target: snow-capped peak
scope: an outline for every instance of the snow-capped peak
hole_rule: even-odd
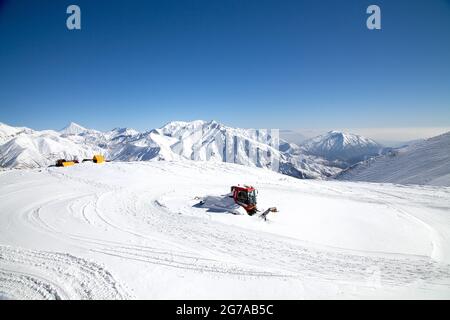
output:
[[[310,151],[320,149],[324,151],[329,151],[338,150],[355,147],[367,146],[382,147],[378,143],[368,138],[354,134],[337,131],[333,130],[323,135],[307,140],[303,145],[303,146]]]
[[[85,128],[78,124],[74,122],[70,122],[66,127],[59,131],[61,134],[72,135],[77,135],[86,132],[90,131],[89,129]]]
[[[328,133],[325,137],[328,141],[334,141],[334,142],[339,144],[343,147],[350,145],[354,146],[355,145],[367,145],[380,146],[378,143],[368,138],[358,135],[334,130],[329,132]]]
[[[368,138],[354,134],[334,130],[327,133],[308,140],[304,142],[303,147],[309,154],[324,157],[331,160],[340,160],[354,162],[360,161],[362,156],[363,157],[379,154],[383,147],[376,142]]]

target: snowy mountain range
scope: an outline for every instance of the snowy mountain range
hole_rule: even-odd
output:
[[[302,154],[292,154],[280,151],[278,147],[279,141],[277,137],[271,137],[271,131],[231,128],[214,121],[197,120],[191,122],[173,121],[158,129],[142,132],[127,128],[116,128],[107,132],[102,132],[85,128],[72,122],[66,127],[59,131],[50,130],[38,131],[26,128],[16,128],[0,123],[0,166],[4,168],[30,168],[48,166],[54,164],[56,159],[62,158],[69,159],[77,159],[92,158],[92,154],[101,153],[113,161],[181,160],[186,159],[192,160],[230,162],[256,167],[264,167],[301,178],[316,178],[327,177],[337,173],[340,169],[324,159]],[[289,145],[291,149],[298,148],[294,145]]]
[[[299,145],[280,139],[277,131],[231,128],[215,121],[196,120],[191,122],[177,121],[170,122],[162,127],[143,132],[128,128],[118,128],[105,132],[85,128],[73,122],[60,131],[49,130],[39,131],[26,128],[13,127],[0,123],[0,168],[32,168],[53,165],[58,158],[79,159],[91,158],[95,154],[104,154],[110,161],[186,160],[230,162],[255,167],[266,168],[299,178],[325,178],[335,176],[343,169],[347,168],[357,162],[386,152],[386,149],[374,141],[357,135],[335,131],[307,140]]]

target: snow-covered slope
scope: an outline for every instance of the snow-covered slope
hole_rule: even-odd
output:
[[[373,140],[358,135],[336,131],[330,131],[330,132],[308,140],[303,143],[302,146],[306,152],[312,155],[323,157],[329,160],[339,160],[344,162],[347,164],[353,164],[367,158],[368,157],[378,155],[383,151],[383,147]]]
[[[24,130],[22,129],[24,128],[18,128],[6,125],[7,124],[0,123],[0,137],[5,137],[13,136],[19,132]]]
[[[83,163],[73,167],[0,171],[0,293],[3,298],[36,299],[208,299],[397,298],[450,298],[450,189],[445,187],[384,185],[351,182],[300,180],[267,170],[220,162],[185,161],[134,162],[112,162],[103,164]],[[256,217],[231,214],[198,206],[196,197],[219,196],[229,192],[231,186],[239,183],[253,185],[259,190],[258,205],[261,209],[276,206],[280,212],[269,215],[267,223]]]
[[[424,184],[450,186],[450,132],[445,134],[425,140],[413,145],[392,151],[385,155],[364,161],[351,167],[336,176],[337,179],[344,180],[382,182],[387,182],[405,184]]]
[[[13,127],[0,122],[0,145],[12,139],[21,133],[31,133],[34,131],[30,129],[23,127]]]

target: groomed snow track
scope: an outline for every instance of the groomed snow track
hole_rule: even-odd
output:
[[[68,254],[40,251],[36,251],[0,246],[0,294],[7,297],[17,299],[122,299],[127,297],[108,271],[96,263]]]
[[[449,207],[450,189],[368,184],[301,181],[264,170],[234,165],[185,161],[181,162],[128,163],[109,163],[103,166],[84,164],[70,168],[55,168],[39,170],[5,171],[0,174],[0,297],[17,299],[116,299],[139,298],[340,298],[404,297],[448,298],[450,294],[450,267],[448,263],[448,244],[449,217],[443,214]],[[267,223],[250,217],[213,213],[195,207],[194,196],[228,191],[229,185],[244,177],[259,188],[273,191],[266,201],[280,207],[276,199],[286,204],[285,197],[312,199],[327,199],[349,202],[348,212],[354,211],[355,218],[343,214],[342,219],[361,221],[353,227],[372,230],[368,221],[361,219],[358,205],[386,210],[380,218],[387,217],[386,228],[395,223],[407,229],[378,236],[404,241],[390,246],[378,239],[372,239],[378,246],[351,245],[355,230],[337,230],[329,236],[331,228],[324,220],[322,228],[310,236],[300,230],[311,223],[309,215],[301,214],[286,205]],[[415,235],[424,245],[407,247],[408,243]],[[283,218],[287,224],[293,224],[291,229],[283,229]],[[347,226],[344,221],[334,227],[340,229]],[[295,214],[298,220],[287,220]],[[301,208],[307,210],[310,202]]]

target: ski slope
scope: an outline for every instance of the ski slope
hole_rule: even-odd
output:
[[[85,163],[72,167],[0,171],[0,297],[4,299],[226,299],[379,298],[450,298],[450,187],[410,186],[348,182],[300,180],[265,169],[247,167],[234,164],[185,160],[174,162],[113,162],[100,165]],[[218,196],[228,193],[232,184],[252,184],[259,189],[258,206],[262,209],[275,205],[280,212],[269,215],[267,223],[257,218],[198,207],[195,197]]]

